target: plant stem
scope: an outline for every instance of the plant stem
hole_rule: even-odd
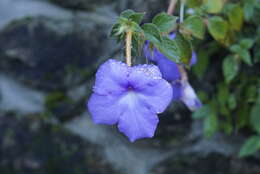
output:
[[[182,65],[177,65],[179,70],[181,74],[181,81],[188,81],[188,77],[187,73],[185,69]],[[167,12],[170,16],[171,15],[173,14],[178,0],[171,0],[169,5],[168,8]],[[180,15],[180,23],[182,23],[184,19],[184,12],[185,0],[181,0]]]
[[[185,4],[185,0],[181,0],[180,11],[180,16],[179,14],[180,18],[180,23],[183,23],[184,19],[184,10]]]
[[[169,6],[168,7],[167,14],[172,15],[173,14],[178,0],[171,0]]]
[[[127,31],[126,36],[126,62],[128,66],[131,66],[131,55],[132,41],[132,31]]]

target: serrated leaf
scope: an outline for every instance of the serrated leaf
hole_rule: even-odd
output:
[[[120,14],[120,17],[129,18],[129,16],[130,16],[136,12],[132,11],[134,10],[128,9],[124,11]]]
[[[200,38],[198,39],[202,39],[204,38],[205,30],[205,25],[202,18],[198,16],[190,16],[184,21],[183,26],[186,30],[190,31],[191,34],[195,37]]]
[[[143,19],[143,18],[145,14],[146,13],[134,13],[130,15],[129,18],[130,20],[137,23],[138,24],[140,24]]]
[[[214,134],[218,129],[218,119],[216,115],[214,114],[216,113],[211,113],[211,115],[210,115],[204,120],[203,127],[204,136],[208,138],[212,137]]]
[[[176,32],[176,37],[172,40],[167,36],[162,36],[162,40],[161,42],[153,36],[151,36],[151,34],[147,33],[149,34],[145,34],[147,40],[150,40],[155,46],[159,51],[171,60],[177,63],[182,63],[188,65],[189,65],[192,54],[191,46],[190,42],[185,39],[181,34],[177,33]],[[145,30],[146,27],[142,28]]]
[[[224,1],[222,0],[203,0],[204,2],[204,4],[203,5],[208,13],[213,13],[213,14],[221,12],[222,9],[224,5]]]
[[[177,63],[180,63],[180,56],[178,50],[178,48],[175,42],[176,41],[171,40],[168,36],[163,36],[162,39],[163,41],[160,43],[154,43],[156,48],[163,54],[171,60]]]
[[[127,18],[121,17],[120,16],[117,20],[117,21],[112,27],[110,34],[110,36],[115,37],[120,37],[120,35],[124,33],[127,29],[128,28],[127,23],[128,22]]]
[[[178,53],[181,62],[187,65],[191,64],[190,63],[190,60],[192,56],[192,47],[190,42],[184,38],[185,37],[180,34],[181,33],[176,33],[176,37],[174,39],[175,42],[177,47],[177,50],[179,54]]]
[[[260,96],[259,94],[257,101],[253,107],[250,114],[250,122],[253,127],[255,130],[256,131],[260,134]]]
[[[142,28],[141,29],[140,25],[135,22],[131,21],[133,22],[129,22],[131,23],[129,24],[131,29],[134,33],[143,33],[144,32]]]
[[[260,150],[260,137],[258,136],[253,136],[248,139],[246,141],[243,145],[241,149],[240,148],[239,157],[245,157],[253,154],[259,150]]]
[[[210,33],[213,37],[215,40],[219,41],[223,41],[225,38],[228,32],[228,24],[225,20],[218,16],[213,17],[209,18],[208,23],[208,28]]]
[[[200,109],[196,110],[192,115],[192,118],[195,119],[199,119],[208,117],[211,113],[211,110],[210,105],[203,105]]]
[[[161,42],[162,40],[162,38],[160,32],[158,28],[155,24],[149,23],[147,23],[143,25],[142,28],[143,29],[146,40],[148,40],[155,44],[156,43]]]
[[[229,56],[224,59],[222,69],[223,67],[223,72],[225,80],[227,83],[231,82],[235,77],[237,74],[239,69],[239,65],[238,63],[233,56]]]
[[[110,36],[114,37],[119,35],[120,34],[119,31],[120,24],[118,23],[117,23],[113,25],[110,33]]]
[[[165,13],[165,12],[157,14],[154,18],[153,17],[152,23],[156,25],[162,33],[163,32],[167,32],[171,31],[174,27],[175,26],[177,17],[172,16]]]
[[[244,18],[244,14],[243,10],[240,6],[239,4],[232,4],[229,9],[227,13],[231,29],[238,31],[240,31],[241,27],[242,27]]]

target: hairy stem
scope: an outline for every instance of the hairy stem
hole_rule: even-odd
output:
[[[132,31],[128,31],[126,34],[126,62],[128,66],[131,66],[131,55],[132,41],[132,33],[133,35]]]
[[[171,15],[172,14],[174,13],[175,8],[178,1],[179,0],[171,0],[169,6],[168,7],[167,14]]]

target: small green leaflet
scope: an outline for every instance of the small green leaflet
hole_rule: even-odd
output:
[[[162,33],[163,32],[170,32],[176,25],[176,19],[178,18],[167,14],[165,12],[157,14],[154,18],[153,17],[152,23],[156,25]]]
[[[228,10],[228,12],[227,13],[230,25],[231,28],[236,31],[240,31],[241,28],[243,24],[244,18],[244,14],[243,10],[240,6],[239,4],[230,4]]]
[[[155,44],[155,43],[162,42],[162,37],[158,28],[155,24],[151,23],[147,23],[143,25],[142,28],[143,29],[146,40],[148,40]]]
[[[228,32],[228,25],[227,21],[226,21],[222,18],[218,16],[215,16],[208,19],[208,28],[210,33],[213,37],[215,40],[219,41],[223,41],[225,39]]]
[[[213,14],[221,12],[222,9],[224,5],[224,0],[203,0],[204,4],[203,5],[208,13],[215,13]]]
[[[253,136],[248,139],[246,141],[243,145],[241,149],[240,148],[239,157],[245,157],[253,154],[259,150],[260,150],[260,137],[258,136]]]
[[[205,30],[205,25],[202,18],[198,16],[190,16],[184,21],[183,26],[185,30],[186,30],[190,33],[195,37],[200,38],[198,39],[202,39],[204,38]]]
[[[234,56],[229,56],[225,58],[223,62],[223,71],[224,77],[226,82],[229,83],[234,79],[238,72],[239,68],[239,64],[236,60]]]

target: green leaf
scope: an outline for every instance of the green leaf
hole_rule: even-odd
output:
[[[230,26],[233,30],[240,31],[241,27],[242,27],[244,18],[244,14],[243,10],[240,6],[239,4],[231,4],[229,9],[227,13],[230,25]]]
[[[214,114],[216,113],[210,113],[212,114],[207,117],[206,118],[204,121],[203,126],[204,136],[208,138],[212,137],[214,133],[218,130],[218,119],[216,115]]]
[[[129,17],[130,20],[137,23],[138,24],[140,24],[144,17],[145,13],[133,13],[135,14],[131,14]]]
[[[203,105],[200,109],[196,111],[192,114],[192,118],[195,119],[199,119],[208,117],[211,113],[211,110],[210,105]]]
[[[171,60],[177,63],[180,63],[180,56],[177,45],[175,41],[170,39],[168,36],[164,36],[162,37],[163,41],[160,43],[154,43],[157,49],[163,54]]]
[[[113,25],[110,33],[110,36],[115,37],[121,34],[120,31],[120,25],[121,24],[117,23]]]
[[[257,4],[255,0],[245,0],[244,9],[244,13],[246,21],[249,21],[254,15],[255,4]]]
[[[260,137],[258,136],[253,136],[248,139],[246,141],[243,145],[241,149],[240,148],[239,157],[245,157],[251,155],[255,153],[259,150],[260,150]]]
[[[142,28],[141,29],[140,25],[135,22],[130,22],[129,26],[131,30],[135,33],[143,33],[144,32]]]
[[[260,95],[258,95],[258,97],[257,101],[253,107],[251,111],[250,118],[250,122],[254,129],[260,134]]]
[[[221,12],[222,8],[223,8],[224,2],[223,0],[203,0],[204,2],[203,7],[204,5],[204,7],[208,13],[215,13],[213,14]]]
[[[252,39],[242,39],[240,42],[240,46],[245,49],[249,49],[253,47],[252,46],[254,45],[254,40]]]
[[[238,55],[239,55],[240,58],[247,64],[251,66],[252,64],[251,56],[248,50],[244,48],[243,49],[240,45],[234,44],[236,45],[232,45],[230,48],[230,50]]]
[[[250,66],[252,65],[251,55],[250,54],[248,50],[240,50],[240,54],[238,55],[240,55],[242,60],[247,64]]]
[[[129,18],[130,15],[131,17],[131,15],[136,13],[132,10],[128,9],[124,11],[120,14],[120,17]]]
[[[231,82],[235,77],[237,74],[239,69],[239,65],[237,61],[236,61],[234,56],[229,56],[225,58],[223,62],[223,72],[225,80],[227,83]]]
[[[193,66],[192,69],[194,73],[195,73],[198,78],[202,78],[204,74],[207,69],[209,62],[209,57],[207,53],[208,52],[203,51],[205,50],[200,49],[197,54],[197,61],[196,66]]]
[[[176,33],[176,37],[174,38],[174,42],[176,43],[178,54],[181,62],[187,65],[191,64],[190,63],[190,60],[192,56],[192,47],[190,42],[184,38],[184,36],[179,33]]]
[[[252,85],[248,87],[247,86],[246,93],[246,101],[250,103],[251,102],[255,102],[257,98],[257,86],[254,84]]]
[[[228,32],[228,24],[225,20],[218,16],[213,17],[209,18],[208,23],[208,28],[211,35],[212,35],[215,40],[219,41],[223,41],[225,39]]]
[[[200,7],[198,6],[202,5],[202,0],[187,0],[187,5],[189,8]]]
[[[165,13],[165,12],[157,14],[154,18],[153,17],[152,23],[156,25],[162,33],[163,32],[168,32],[172,30],[175,26],[177,17],[172,16]]]
[[[218,86],[218,90],[217,97],[218,101],[222,106],[225,105],[228,100],[229,94],[229,92],[228,85],[224,83],[219,83]]]
[[[155,24],[149,23],[147,23],[143,25],[142,28],[144,32],[145,38],[145,39],[150,41],[155,44],[155,43],[157,44],[162,41],[162,38],[160,32],[158,28]]]
[[[205,30],[205,26],[202,18],[198,16],[189,16],[184,22],[183,27],[195,37],[200,38],[198,39],[202,39],[204,38]]]
[[[237,105],[236,96],[234,94],[230,94],[228,99],[228,103],[229,109],[233,110],[234,109],[235,109]]]

